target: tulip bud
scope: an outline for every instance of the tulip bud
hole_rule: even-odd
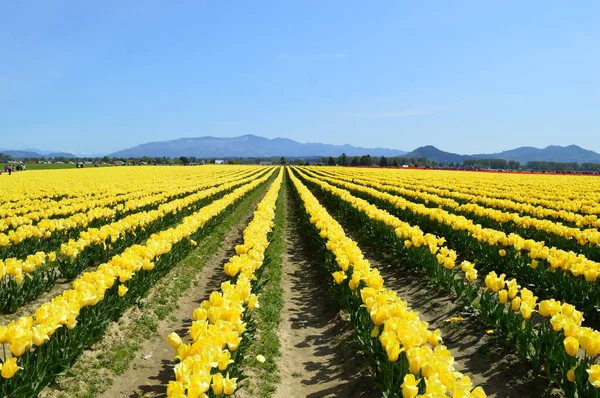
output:
[[[507,290],[503,289],[498,292],[498,296],[500,304],[506,304],[508,299],[508,294]]]
[[[513,311],[518,311],[520,307],[521,303],[521,301],[520,297],[515,297],[512,301],[511,307]]]
[[[182,341],[180,337],[177,333],[173,332],[168,335],[168,343],[173,349],[177,349],[182,343]]]
[[[575,376],[574,369],[570,369],[567,373],[567,377],[568,381],[572,383],[575,382]]]

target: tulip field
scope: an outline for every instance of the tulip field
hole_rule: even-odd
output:
[[[514,393],[470,368],[470,354],[451,340],[445,346],[445,332],[470,321],[469,333],[489,337],[485,344],[512,356],[530,376],[547,385],[557,397],[599,397],[600,378],[600,178],[584,176],[538,175],[359,167],[208,165],[204,166],[114,167],[98,169],[30,171],[0,177],[0,345],[0,397],[117,396],[218,397],[226,395],[253,396],[347,396],[426,397],[545,396],[538,391]],[[167,281],[177,287],[178,269],[214,237],[217,245],[211,252],[215,266],[199,264],[195,282],[186,291],[170,288],[169,294],[190,306],[171,307],[141,344],[133,346],[124,370],[110,371],[101,350],[111,351],[111,333],[125,336],[133,309],[143,313]],[[322,343],[318,348],[337,347],[335,339],[304,338],[300,329],[327,322],[319,305],[340,314],[335,322],[345,325],[356,350],[351,361],[340,361],[339,368],[359,363],[363,380],[350,390],[342,390],[346,376],[328,377],[328,394],[314,373],[321,358],[298,348]],[[430,297],[446,297],[462,315],[436,319],[417,310],[401,288],[409,282],[401,267],[426,284]],[[283,326],[300,306],[281,285],[301,292],[310,273],[300,258],[322,276],[309,279],[309,284],[317,284],[321,301],[303,307],[311,316],[290,337]],[[81,371],[79,386],[91,383],[85,393],[64,386]],[[92,387],[91,372],[99,370],[108,383]],[[231,240],[217,237],[217,231],[229,224]],[[295,358],[285,365],[281,358]]]

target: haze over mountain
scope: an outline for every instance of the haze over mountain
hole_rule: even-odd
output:
[[[178,157],[183,156],[203,158],[228,157],[275,157],[282,156],[291,157],[338,156],[344,153],[348,156],[359,156],[367,154],[374,156],[401,156],[407,152],[401,150],[384,148],[365,148],[348,145],[336,145],[316,143],[302,143],[286,138],[280,138],[270,139],[253,135],[245,135],[237,137],[209,137],[183,138],[174,140],[146,143],[110,154],[111,157],[141,157],[145,156],[154,157]]]

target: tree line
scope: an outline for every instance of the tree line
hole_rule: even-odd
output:
[[[416,158],[399,156],[395,157],[372,157],[368,154],[360,156],[348,156],[343,152],[339,157],[312,157],[298,158],[274,157],[252,158],[237,157],[233,158],[202,158],[182,156],[178,158],[158,157],[125,158],[97,157],[79,158],[57,157],[52,159],[40,158],[23,158],[17,159],[26,163],[41,161],[83,162],[104,163],[108,164],[120,162],[127,164],[178,165],[209,164],[214,164],[217,160],[221,160],[225,163],[232,164],[258,164],[262,163],[302,165],[307,164],[317,164],[333,166],[354,166],[407,167],[464,169],[474,170],[481,169],[506,170],[520,170],[562,172],[600,171],[600,164],[587,162],[580,164],[573,162],[528,161],[525,165],[516,160],[492,159],[467,159],[462,162],[440,162],[422,157]],[[4,163],[17,160],[6,154],[0,153],[0,163]]]
[[[574,162],[529,161],[522,165],[520,161],[513,160],[497,159],[467,159],[462,162],[440,162],[421,157],[417,158],[403,157],[387,157],[383,156],[379,157],[371,157],[370,155],[356,156],[349,157],[343,154],[336,158],[332,157],[320,157],[317,163],[332,166],[365,166],[398,167],[402,166],[428,168],[441,168],[468,169],[472,170],[485,169],[515,171],[521,170],[542,171],[574,172],[579,171],[600,171],[600,164],[585,162],[581,164]]]

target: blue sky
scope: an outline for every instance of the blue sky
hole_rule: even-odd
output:
[[[358,1],[116,1],[0,0],[0,148],[36,148],[93,153],[111,152],[145,142],[195,136],[235,136],[245,134],[291,138],[299,141],[388,147],[409,150],[428,143],[448,151],[464,153],[495,152],[525,145],[538,146],[575,144],[600,152],[600,1],[569,3],[557,1],[450,2]]]

